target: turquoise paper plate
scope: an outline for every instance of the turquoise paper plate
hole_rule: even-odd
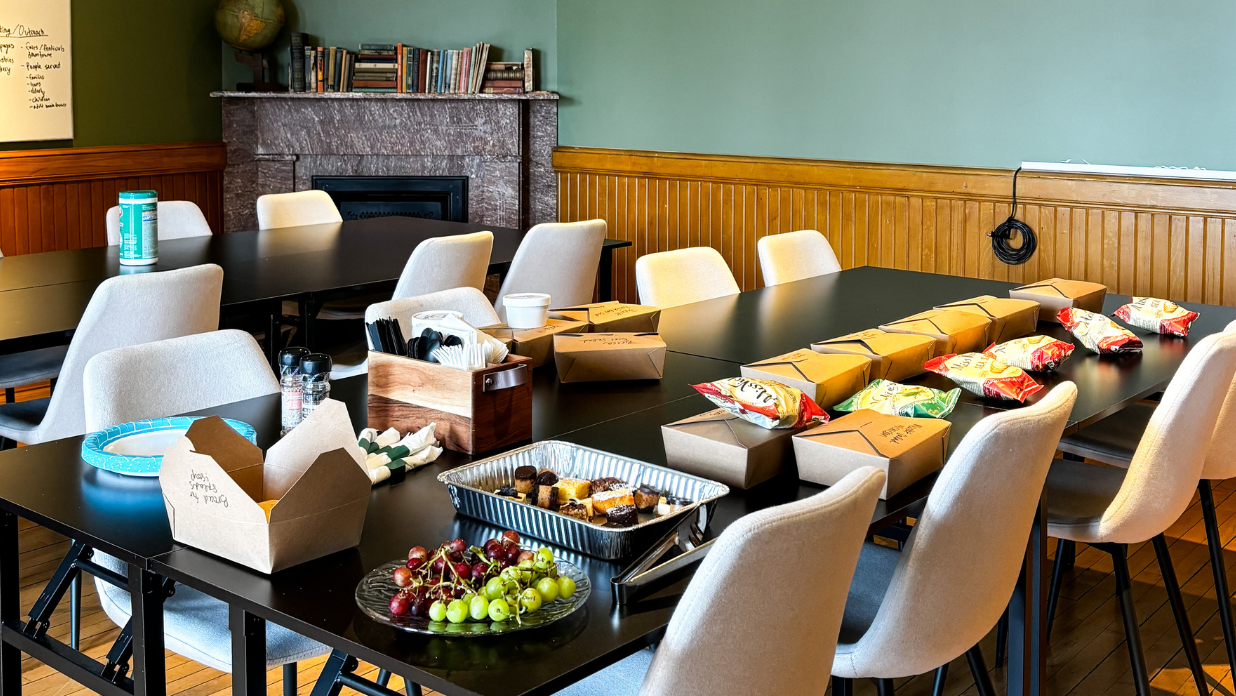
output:
[[[153,477],[158,475],[162,464],[163,455],[150,455],[124,452],[143,449],[138,442],[144,442],[147,446],[157,445],[159,440],[167,437],[169,447],[179,434],[183,434],[198,417],[174,417],[138,421],[118,425],[86,436],[81,445],[81,458],[96,468],[131,476]],[[252,426],[238,420],[224,419],[226,423],[252,443],[256,444],[256,432]],[[129,438],[139,438],[130,442],[130,447],[126,448],[123,441]]]

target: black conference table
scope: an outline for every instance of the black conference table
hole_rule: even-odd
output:
[[[224,269],[221,308],[224,314],[265,313],[277,318],[282,301],[299,301],[307,341],[312,342],[313,318],[323,303],[342,296],[392,292],[412,251],[424,239],[489,230],[495,235],[488,273],[505,275],[526,232],[514,229],[407,217],[383,217],[319,225],[239,232],[159,242],[159,262],[152,267],[121,267],[118,247],[110,246],[0,257],[0,354],[65,343],[77,325],[96,287],[105,279],[123,274],[178,269],[210,262]],[[603,300],[607,299],[612,285],[612,250],[632,245],[626,240],[607,239],[603,245],[599,271],[599,285]]]
[[[616,609],[607,583],[622,565],[574,556],[590,575],[594,590],[584,610],[554,625],[508,639],[441,639],[406,634],[371,621],[351,601],[355,585],[368,570],[405,554],[408,547],[460,536],[477,540],[495,532],[482,523],[456,515],[437,474],[471,459],[449,452],[434,464],[374,489],[360,546],[267,577],[171,541],[156,482],[122,478],[92,469],[77,456],[81,438],[71,439],[0,453],[0,500],[5,532],[0,548],[0,609],[5,646],[0,652],[0,681],[7,686],[24,650],[81,681],[102,670],[70,655],[67,647],[26,630],[17,601],[16,516],[25,517],[131,563],[129,585],[135,589],[133,634],[135,693],[162,694],[162,639],[158,589],[169,579],[229,602],[233,616],[234,691],[239,695],[265,690],[262,622],[272,621],[319,640],[334,649],[323,684],[350,667],[345,655],[365,660],[446,694],[498,696],[551,693],[660,639],[684,581],[634,604]],[[534,379],[534,439],[556,438],[663,465],[660,425],[709,409],[710,405],[686,385],[737,374],[739,364],[773,356],[819,340],[902,317],[938,303],[984,294],[1004,295],[1011,284],[872,268],[865,268],[662,311],[661,331],[670,348],[662,381],[561,385],[549,367],[538,370]],[[1141,357],[1099,357],[1080,347],[1049,382],[1072,378],[1081,393],[1069,421],[1070,430],[1163,388],[1192,344],[1236,318],[1232,308],[1189,304],[1202,314],[1187,339],[1141,335],[1147,346]],[[1027,565],[1011,610],[1009,694],[1042,694],[1045,674],[1043,634],[1044,525],[1038,524],[1027,548]],[[714,536],[745,513],[819,493],[822,487],[801,483],[792,470],[745,492],[736,490],[718,503],[709,534]],[[277,395],[204,411],[251,422],[265,447],[279,433]],[[951,452],[980,418],[1011,406],[966,394],[952,415]],[[874,532],[898,520],[930,492],[933,476],[879,504],[870,526]],[[348,404],[355,427],[365,424],[365,377],[337,381],[333,395]],[[118,696],[130,690],[122,679],[123,688],[108,684],[97,690]],[[932,374],[909,381],[952,387]],[[1039,331],[1061,336],[1059,327],[1041,322]],[[1127,299],[1109,295],[1108,312]]]

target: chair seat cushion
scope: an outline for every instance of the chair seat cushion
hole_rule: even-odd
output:
[[[1048,535],[1055,537],[1088,543],[1112,542],[1121,540],[1102,538],[1099,534],[1100,522],[1124,483],[1127,469],[1067,460],[1054,460],[1048,474],[1045,487],[1047,507]]]
[[[863,546],[847,597],[839,638],[837,651],[840,655],[844,646],[857,643],[872,625],[889,586],[895,569],[901,557],[899,550],[868,542]]]
[[[225,603],[184,585],[176,584],[174,595],[166,600],[164,606],[165,641],[167,649],[202,664],[224,672],[231,672],[231,643],[229,625],[229,608]],[[267,669],[321,656],[331,652],[328,647],[268,621],[266,631]],[[108,617],[118,626],[125,626],[131,615],[131,602],[129,593],[101,580],[95,579],[101,605]],[[103,566],[124,574],[127,570],[121,561],[97,552],[93,559]]]
[[[10,404],[0,404],[0,436],[19,442],[27,444],[35,444],[29,437],[32,432],[36,430],[43,420],[50,402],[50,397],[46,398],[23,401]]]
[[[1136,403],[1098,422],[1060,440],[1058,449],[1107,464],[1124,468],[1128,467],[1149,421],[1155,410],[1153,405],[1145,403]]]
[[[68,349],[66,345],[46,348],[6,355],[0,355],[0,388],[13,388],[37,383],[56,378],[59,373]]]
[[[636,696],[639,692],[654,655],[650,649],[643,649],[631,656],[587,677],[556,693],[555,696]]]

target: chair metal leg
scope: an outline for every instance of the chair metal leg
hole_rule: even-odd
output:
[[[895,696],[894,680],[890,678],[882,678],[873,680],[875,683],[877,692],[877,696]]]
[[[78,651],[80,644],[80,635],[81,593],[82,577],[81,573],[77,573],[71,581],[70,590],[70,647]]]
[[[405,679],[405,692],[406,696],[423,696],[421,686]]]
[[[282,688],[283,696],[296,696],[298,689],[298,680],[297,663],[287,663],[282,666]]]
[[[1062,586],[1064,574],[1067,570],[1066,563],[1066,555],[1072,557],[1075,553],[1075,541],[1059,539],[1057,546],[1047,608],[1047,615],[1046,634],[1049,641]]]
[[[995,696],[995,690],[986,666],[980,647],[976,645],[966,652],[966,655],[968,664],[975,682],[976,688],[979,696]]]
[[[853,696],[853,683],[851,679],[833,676],[831,679],[833,696]]]
[[[388,686],[391,677],[391,673],[384,669],[379,669],[378,675],[375,681],[378,685],[385,687]]]
[[[1187,660],[1194,678],[1199,694],[1205,695],[1209,692],[1193,632],[1190,626],[1186,609],[1164,535],[1160,534],[1152,540],[1179,633]]]
[[[1008,637],[1009,625],[1009,611],[1007,606],[1005,610],[997,624],[996,631],[995,667],[1000,668],[1004,666],[1007,656]]]
[[[932,689],[932,696],[943,696],[948,672],[949,665],[946,663],[935,670]]]
[[[4,389],[5,397],[5,403],[15,403],[15,387],[8,387]]]
[[[1112,557],[1115,570],[1117,595],[1120,605],[1137,696],[1151,696],[1147,667],[1145,661],[1139,626],[1136,613],[1127,561],[1127,546],[1123,544],[1103,544],[1094,546],[1109,553]]]
[[[1223,547],[1219,532],[1211,482],[1204,479],[1199,482],[1199,488],[1212,570],[1216,591],[1216,596],[1230,668],[1236,675],[1236,628],[1234,628],[1231,598],[1223,556]]]

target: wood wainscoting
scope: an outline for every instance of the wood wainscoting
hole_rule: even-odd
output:
[[[1017,217],[1037,232],[1038,250],[1026,265],[1009,266],[995,260],[987,234],[1008,216],[1013,170],[904,165],[560,147],[552,159],[559,178],[559,216],[563,222],[599,218],[609,223],[609,236],[633,241],[633,247],[615,252],[614,298],[635,302],[634,260],[642,254],[706,244],[722,252],[743,290],[762,286],[755,242],[764,235],[813,228],[827,235],[844,268],[871,265],[1025,283],[1054,276],[1102,282],[1115,292],[1236,306],[1236,187],[1232,183],[1169,179],[1029,173],[1019,175]]]
[[[201,142],[11,151],[0,152],[0,252],[9,255],[106,245],[105,212],[116,204],[118,191],[151,189],[157,191],[161,200],[189,200],[199,205],[214,231],[222,231],[222,176],[227,150],[222,142]]]

